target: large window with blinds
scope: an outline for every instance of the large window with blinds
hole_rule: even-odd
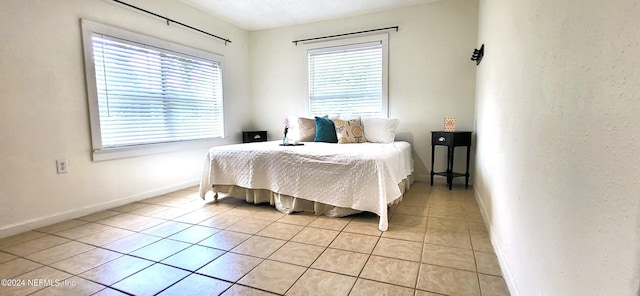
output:
[[[358,117],[387,117],[386,76],[387,70],[387,52],[386,39],[365,42],[308,49],[309,101],[310,115],[315,116],[331,115],[345,118]]]
[[[133,150],[142,151],[162,145],[224,137],[222,74],[222,60],[220,56],[130,32],[90,22],[83,21],[83,25],[85,48],[94,158],[98,155],[107,154],[113,150]]]

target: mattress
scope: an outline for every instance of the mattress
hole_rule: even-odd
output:
[[[200,195],[203,199],[214,185],[228,185],[251,189],[265,189],[281,195],[285,195],[334,206],[376,213],[380,216],[379,230],[384,231],[388,228],[387,215],[387,206],[403,196],[399,185],[413,173],[413,164],[410,144],[406,142],[346,144],[320,143],[312,142],[299,146],[280,146],[278,141],[265,142],[219,146],[211,148],[206,155],[200,186]]]

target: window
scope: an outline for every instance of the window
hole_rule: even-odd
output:
[[[94,157],[118,151],[137,151],[135,155],[155,152],[159,146],[197,140],[220,138],[224,136],[222,76],[221,57],[216,55],[149,37],[83,20],[87,74]],[[126,153],[116,157],[131,156],[131,152]]]
[[[314,116],[331,115],[343,117],[387,117],[387,63],[386,59],[387,53],[386,38],[377,37],[375,41],[308,49],[309,91],[309,98],[310,114]]]

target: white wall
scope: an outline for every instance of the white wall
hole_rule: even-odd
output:
[[[0,176],[0,237],[122,203],[197,184],[207,148],[211,145],[239,142],[241,138],[240,131],[248,127],[251,121],[250,116],[245,110],[249,102],[249,76],[248,33],[176,1],[127,1],[130,3],[232,40],[228,46],[206,35],[186,29],[174,24],[169,26],[162,20],[109,1],[99,0],[75,0],[37,1],[3,0],[0,12],[0,167],[2,171]],[[227,139],[180,151],[118,160],[95,162],[91,161],[91,142],[80,21],[81,17],[88,19],[224,55],[224,81]],[[55,162],[59,157],[69,160],[69,174],[56,175]]]
[[[389,32],[389,115],[401,119],[397,138],[410,141],[413,145],[416,173],[425,179],[430,169],[430,130],[442,130],[444,116],[455,116],[459,130],[472,130],[474,126],[475,63],[469,60],[477,40],[478,1],[450,0],[439,2],[367,15],[261,31],[250,32],[251,76],[254,128],[268,131],[270,139],[282,139],[282,123],[286,115],[295,116],[308,115],[307,90],[307,66],[306,53],[303,46],[294,46],[293,40],[394,26],[399,26],[399,32]],[[439,169],[444,169],[446,157],[442,148],[437,157]],[[464,151],[460,151],[456,162],[461,170],[464,165]]]
[[[598,1],[480,0],[479,43],[485,43],[486,53],[477,73],[476,128],[477,132],[476,193],[489,224],[492,240],[500,258],[507,282],[513,295],[640,295],[638,274],[640,267],[640,156],[640,102],[640,2],[634,0]]]

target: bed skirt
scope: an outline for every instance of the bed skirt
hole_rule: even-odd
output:
[[[277,193],[267,189],[253,189],[232,185],[213,185],[212,190],[214,194],[224,193],[227,196],[244,200],[249,203],[259,204],[268,203],[273,206],[282,213],[287,214],[298,212],[312,212],[316,215],[323,215],[331,217],[342,217],[362,212],[361,210],[335,206],[305,199],[302,197],[295,197]],[[387,205],[392,205],[401,202],[405,192],[408,190],[414,181],[413,174],[408,176],[398,184],[401,194],[400,196],[390,201]],[[380,231],[386,231],[387,221],[380,221]]]

